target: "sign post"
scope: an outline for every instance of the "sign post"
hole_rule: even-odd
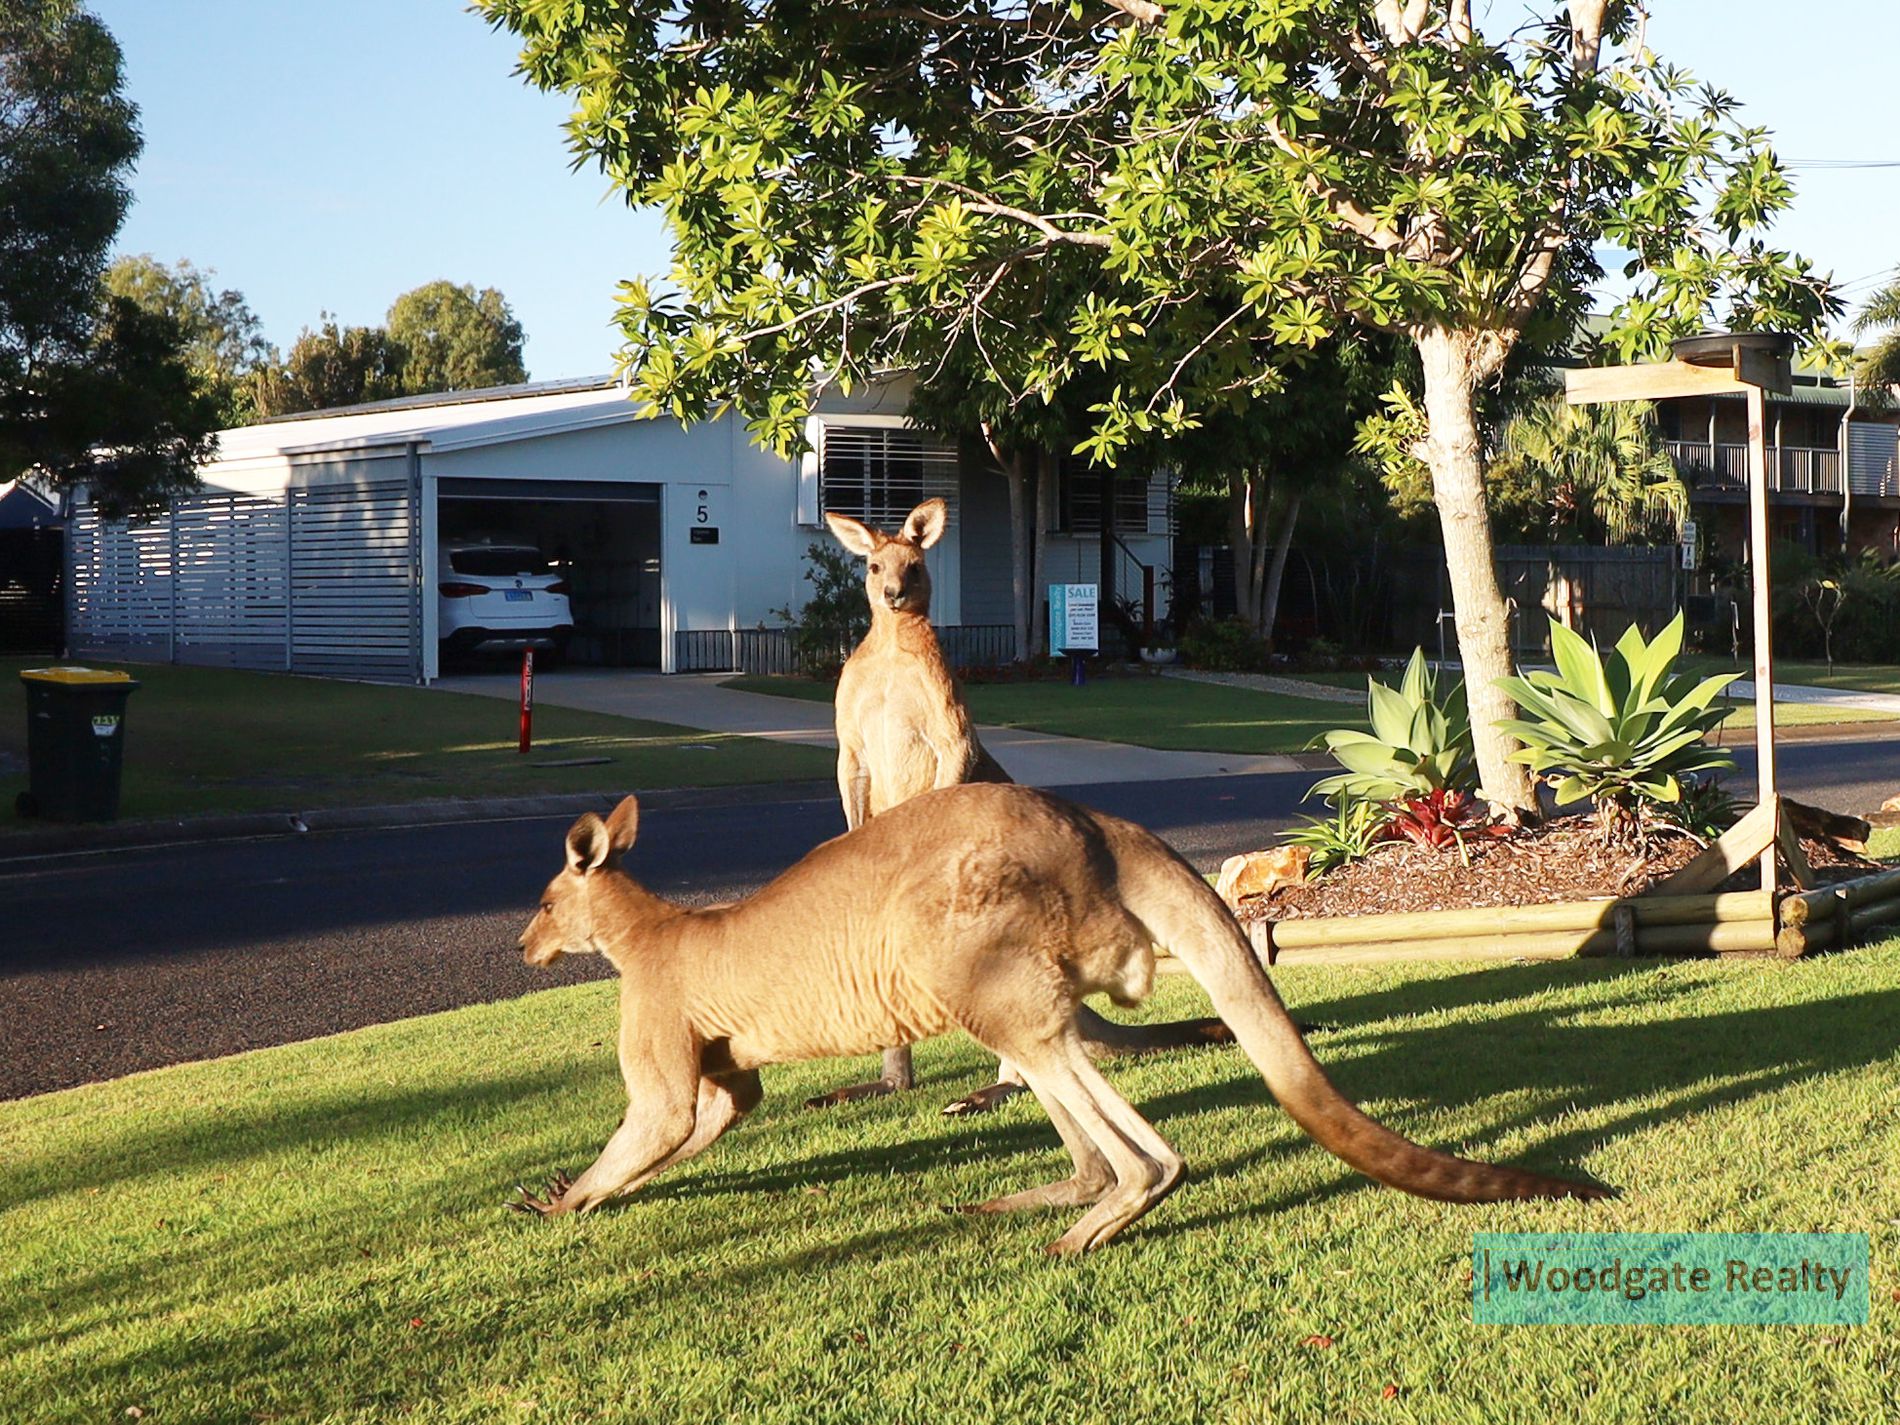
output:
[[[532,736],[533,684],[534,653],[532,647],[524,648],[520,682],[518,754],[525,755],[530,751]]]
[[[1086,680],[1083,655],[1099,651],[1099,607],[1098,584],[1063,583],[1049,585],[1050,631],[1051,650],[1071,657],[1071,681],[1074,686],[1082,686]]]

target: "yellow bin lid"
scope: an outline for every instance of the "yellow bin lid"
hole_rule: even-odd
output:
[[[57,666],[44,668],[21,670],[21,680],[68,685],[113,684],[128,683],[134,681],[130,674],[121,670],[105,670],[74,666]]]

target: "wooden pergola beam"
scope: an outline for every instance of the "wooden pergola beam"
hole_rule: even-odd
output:
[[[1782,827],[1774,743],[1773,672],[1767,497],[1766,393],[1788,394],[1792,389],[1791,363],[1787,354],[1755,349],[1746,338],[1733,341],[1725,367],[1718,344],[1712,363],[1700,364],[1681,360],[1626,366],[1571,369],[1565,372],[1566,402],[1576,405],[1708,395],[1742,394],[1747,398],[1749,510],[1758,796],[1757,812],[1734,829],[1749,828],[1749,839],[1761,842],[1746,854],[1760,856],[1763,891],[1772,892],[1776,883],[1775,865]],[[1805,871],[1796,841],[1788,858],[1797,875]]]

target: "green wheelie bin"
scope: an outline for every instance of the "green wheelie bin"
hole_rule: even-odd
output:
[[[61,821],[108,821],[118,816],[127,700],[140,684],[125,672],[66,666],[21,671],[27,701],[29,790],[18,797],[19,814]]]

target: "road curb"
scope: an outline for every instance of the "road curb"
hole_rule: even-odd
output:
[[[0,863],[113,850],[137,850],[185,844],[544,817],[577,816],[586,811],[606,812],[628,791],[604,791],[525,797],[443,800],[387,805],[233,814],[98,824],[48,826],[29,832],[0,832]],[[836,784],[828,779],[698,788],[633,789],[646,809],[662,810],[837,798]]]

